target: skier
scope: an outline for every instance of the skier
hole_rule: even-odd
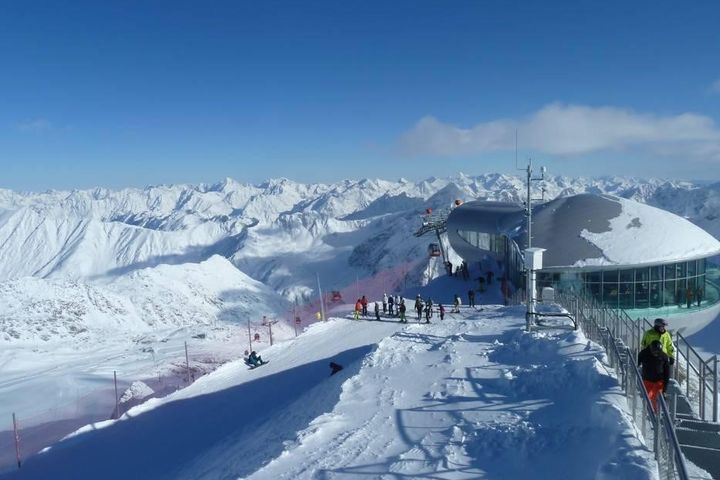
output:
[[[407,323],[407,320],[405,314],[406,310],[406,306],[404,302],[404,301],[399,305],[398,309],[399,319],[400,323]]]
[[[654,322],[654,327],[651,329],[646,331],[642,338],[640,348],[644,349],[650,346],[653,341],[657,340],[661,343],[663,352],[668,356],[670,365],[674,365],[674,348],[670,334],[666,329],[668,322],[662,318],[656,318]]]
[[[399,311],[397,310],[397,306],[401,304],[401,298],[399,295],[395,295],[396,317],[397,316],[399,315]]]
[[[249,357],[245,359],[245,363],[250,366],[250,367],[255,368],[265,363],[260,356],[254,351],[252,351],[249,356]]]
[[[362,309],[362,313],[363,317],[367,317],[368,315],[368,301],[365,295],[363,295],[361,299]]]
[[[380,303],[376,302],[374,304],[374,311],[377,322],[381,320],[380,315],[380,309],[379,304]]]
[[[384,292],[382,302],[383,314],[384,316],[387,312],[388,300],[388,297],[386,293],[385,294]]]
[[[692,304],[693,297],[693,293],[692,288],[687,288],[686,293],[686,308],[690,309]]]
[[[354,312],[354,318],[358,321],[363,308],[361,298],[356,301]]]
[[[444,321],[445,309],[443,305],[443,304],[439,304],[439,314],[441,322],[443,319]]]
[[[414,306],[417,313],[417,318],[418,322],[420,321],[422,317],[422,313],[424,306],[420,294],[417,294],[415,304]]]
[[[390,316],[392,316],[394,313],[394,299],[392,295],[388,298],[388,311]]]
[[[639,352],[638,357],[638,363],[642,368],[642,377],[645,388],[655,411],[658,412],[657,399],[661,392],[665,393],[668,385],[670,373],[670,363],[669,358],[663,351],[663,346],[660,340],[653,340],[648,347]]]
[[[469,289],[471,290],[468,290],[468,304],[470,307],[474,307],[475,305],[475,293],[473,289]]]
[[[460,312],[460,308],[461,302],[460,298],[458,294],[455,294],[454,297],[454,307],[451,313],[458,313]]]
[[[430,319],[432,316],[432,303],[430,299],[425,307],[425,316],[426,320],[425,323],[430,323]]]

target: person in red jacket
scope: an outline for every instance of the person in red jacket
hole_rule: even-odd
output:
[[[365,317],[369,316],[368,315],[368,301],[365,295],[363,295],[361,299],[362,311],[362,315]]]
[[[357,299],[354,310],[354,317],[357,321],[358,320],[362,311],[363,307],[361,299]]]

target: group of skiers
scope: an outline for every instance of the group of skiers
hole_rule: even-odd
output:
[[[405,298],[399,295],[391,295],[383,294],[382,303],[378,302],[374,302],[374,315],[376,320],[381,320],[381,306],[383,316],[389,316],[398,318],[400,323],[407,323]],[[431,298],[423,299],[419,293],[415,300],[414,309],[416,313],[418,322],[425,319],[425,323],[430,323],[430,320],[437,311],[440,320],[444,320],[446,311],[443,304],[435,305]],[[357,300],[353,313],[354,319],[360,319],[360,317],[368,317],[367,305],[369,303],[365,295]]]

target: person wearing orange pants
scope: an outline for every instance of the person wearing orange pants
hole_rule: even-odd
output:
[[[657,414],[658,409],[657,400],[658,396],[665,391],[665,382],[661,381],[654,381],[642,380],[645,388],[654,410]]]
[[[654,410],[657,412],[658,408],[657,399],[660,394],[665,392],[669,381],[670,365],[668,355],[663,352],[662,345],[659,340],[653,340],[649,346],[641,351],[638,356],[638,363],[642,370],[642,375],[643,383]]]

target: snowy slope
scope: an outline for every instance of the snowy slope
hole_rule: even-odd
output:
[[[402,327],[394,322],[362,322],[335,320],[313,326],[300,337],[262,352],[271,363],[251,372],[239,362],[228,364],[176,394],[136,407],[120,420],[90,426],[46,452],[28,460],[22,469],[3,478],[34,479],[124,479],[130,474],[154,479],[249,478],[263,479],[432,477],[437,478],[656,478],[653,456],[636,438],[616,381],[603,361],[605,355],[579,332],[522,334],[522,312],[512,307],[488,307],[483,313],[470,309],[442,323]],[[331,377],[327,364],[331,359],[344,365],[346,369]]]
[[[318,276],[325,292],[340,290],[347,303],[365,292],[376,297],[384,292],[409,291],[443,273],[436,260],[427,262],[427,245],[435,239],[413,237],[425,207],[445,208],[456,198],[519,201],[524,197],[522,178],[500,174],[458,175],[448,178],[432,178],[417,182],[373,179],[346,180],[330,184],[303,184],[280,178],[254,186],[228,179],[213,185],[175,185],[119,190],[99,189],[67,192],[21,193],[0,189],[0,399],[0,420],[14,411],[23,416],[53,410],[97,389],[107,389],[116,369],[128,384],[172,369],[184,357],[183,344],[222,361],[239,356],[248,345],[245,321],[258,324],[263,315],[280,320],[273,333],[279,341],[294,336],[289,310],[297,301],[305,323],[315,316]],[[669,209],[720,236],[718,185],[619,178],[594,179],[550,177],[544,183],[547,198],[585,192],[608,193]]]
[[[215,256],[198,264],[166,265],[134,271],[101,283],[86,284],[71,280],[59,280],[31,277],[0,283],[0,331],[5,342],[35,346],[45,343],[73,341],[75,348],[81,348],[82,344],[102,342],[120,336],[128,338],[155,330],[196,325],[213,325],[220,319],[239,323],[251,316],[259,318],[263,315],[274,317],[284,314],[288,307],[287,303],[271,289],[243,274],[223,257]]]
[[[0,283],[0,339],[5,345],[0,351],[0,397],[0,418],[8,418],[13,411],[23,419],[49,408],[55,408],[95,390],[110,387],[114,369],[125,379],[140,380],[169,368],[169,364],[183,357],[183,342],[202,333],[205,343],[192,347],[195,354],[206,350],[216,358],[238,358],[247,344],[237,345],[237,338],[247,338],[245,328],[247,319],[259,320],[264,314],[269,318],[283,318],[289,306],[284,299],[264,285],[246,276],[224,258],[216,256],[198,264],[168,265],[134,271],[101,284],[90,285],[68,280],[28,278]],[[292,329],[277,327],[277,338],[286,338],[292,334]],[[54,419],[62,418],[68,412],[58,412]]]

